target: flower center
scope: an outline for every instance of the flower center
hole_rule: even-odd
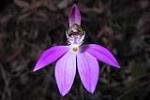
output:
[[[79,50],[77,49],[79,48],[75,47],[71,49],[73,50],[71,51],[77,52]]]
[[[66,34],[69,46],[70,44],[72,48],[73,46],[72,50],[74,51],[78,51],[80,45],[82,45],[85,35],[85,33],[79,25],[73,24],[75,25],[73,25],[67,30]]]
[[[73,44],[72,44],[68,47],[70,47],[71,51],[75,53],[79,51],[79,45]]]

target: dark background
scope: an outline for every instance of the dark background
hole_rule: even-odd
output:
[[[82,86],[78,73],[75,80],[71,90],[67,96],[61,97],[58,91],[54,77],[54,64],[47,67],[37,72],[33,73],[32,70],[37,60],[40,55],[45,49],[55,45],[66,44],[65,31],[68,27],[68,14],[73,1],[69,0],[0,0],[0,100],[150,100],[150,0],[79,0],[79,4],[81,9],[82,15],[82,26],[87,33],[86,42],[89,43],[96,43],[110,49],[114,54],[118,60],[121,66],[121,68],[117,70],[105,64],[100,63],[101,71],[98,84],[95,93],[92,95],[86,92],[86,91]]]

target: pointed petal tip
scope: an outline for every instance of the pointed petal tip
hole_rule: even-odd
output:
[[[88,92],[91,94],[94,94],[96,88],[90,88],[92,87],[88,88],[85,88],[87,91]]]
[[[89,91],[91,94],[94,94],[95,90],[96,89]]]
[[[75,2],[72,6],[72,9],[79,9],[77,4]]]
[[[39,62],[38,61],[33,70],[33,72],[35,72],[47,66],[43,65]]]
[[[119,69],[120,67],[120,65],[117,65],[114,67]]]
[[[32,71],[35,72],[41,69],[42,67],[36,65]]]
[[[59,93],[62,95],[60,96],[65,96],[65,94],[63,93]]]
[[[77,5],[75,2],[72,7],[78,6]]]
[[[59,91],[61,95],[62,96],[66,96],[70,90],[72,88],[70,87],[69,89],[61,88],[58,87]],[[72,86],[72,85],[71,84],[71,86]]]
[[[120,64],[118,62],[116,67],[119,68],[120,68]]]
[[[111,67],[118,69],[120,68],[120,64],[117,62],[113,62],[109,63],[104,63],[110,66]]]
[[[38,68],[34,67],[35,68],[31,71],[35,72],[39,70]]]
[[[35,72],[38,70],[34,69],[31,71]]]
[[[110,65],[118,69],[120,68],[120,64],[116,61],[113,65]]]
[[[62,92],[64,91],[60,92],[61,96],[65,96],[68,92]]]
[[[95,90],[95,88],[93,89],[87,90],[89,93],[94,94]]]

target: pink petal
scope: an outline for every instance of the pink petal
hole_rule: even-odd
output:
[[[85,51],[86,51],[95,57],[100,61],[102,61],[102,62],[113,66],[117,68],[120,68],[120,66],[116,59],[115,58],[109,50],[99,45],[95,44],[90,44],[83,47],[84,49],[85,47]]]
[[[77,61],[79,74],[82,82],[87,91],[90,91],[88,92],[93,93],[95,90],[98,80],[99,72],[99,68],[97,60],[93,56],[86,52],[82,53],[83,52],[77,54]]]
[[[67,46],[57,46],[50,48],[45,51],[44,50],[44,54],[43,52],[41,56],[39,59],[36,64],[36,65],[33,70],[34,71],[36,71],[45,67],[45,66],[54,62],[59,58],[65,54],[69,49]]]
[[[70,27],[75,24],[80,25],[81,23],[81,16],[80,11],[77,5],[78,4],[74,4],[72,7],[69,18],[69,25]]]
[[[70,90],[74,80],[76,72],[76,54],[72,53],[73,52],[69,52],[65,54],[62,58],[57,61],[55,69],[55,76],[58,87],[59,90],[62,96],[66,95]]]

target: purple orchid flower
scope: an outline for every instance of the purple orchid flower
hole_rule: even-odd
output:
[[[96,44],[92,44],[82,45],[85,36],[85,32],[82,30],[81,25],[81,17],[79,9],[77,5],[78,4],[74,4],[71,11],[69,18],[69,28],[66,33],[66,36],[68,40],[68,45],[66,46],[57,46],[47,49],[41,56],[33,70],[34,71],[40,70],[49,64],[50,64],[56,61],[55,72],[55,76],[58,87],[59,90],[62,96],[66,95],[70,90],[73,83],[75,76],[77,68],[78,69],[79,74],[84,87],[88,92],[92,93],[94,92],[98,81],[99,73],[99,66],[98,61],[100,61],[104,63],[115,67],[116,68],[120,68],[120,66],[115,58],[110,51],[105,48],[101,46]]]

